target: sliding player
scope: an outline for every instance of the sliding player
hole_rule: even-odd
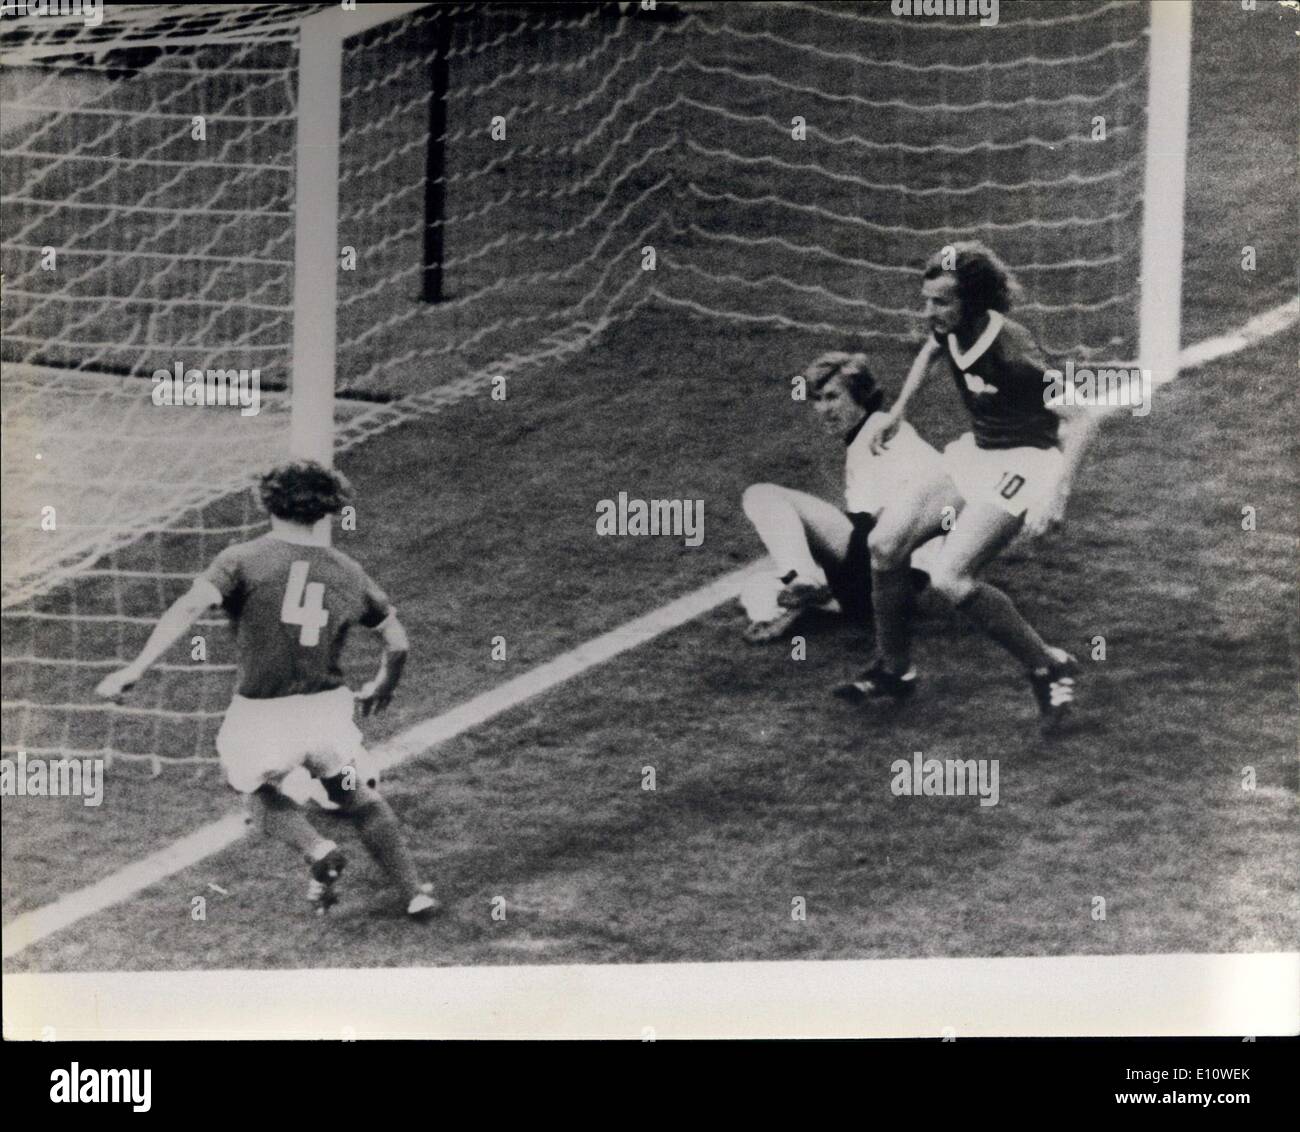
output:
[[[127,692],[209,607],[222,604],[234,630],[237,648],[238,688],[216,739],[219,757],[231,787],[248,796],[251,811],[265,833],[299,851],[310,865],[309,902],[321,914],[338,901],[334,886],[346,862],[336,843],[321,836],[280,786],[300,766],[318,779],[340,814],[353,821],[362,843],[398,887],[410,915],[421,919],[439,909],[428,884],[421,884],[393,811],[380,795],[354,716],[354,694],[345,686],[339,662],[350,626],[357,623],[382,635],[385,651],[377,677],[355,695],[364,716],[384,709],[392,699],[407,656],[408,639],[387,597],[352,558],[323,544],[313,531],[319,520],[339,512],[351,499],[351,487],[343,476],[309,460],[278,465],[260,479],[260,496],[271,517],[271,531],[255,540],[227,547],[163,615],[135,661],[101,681],[95,693],[112,700]]]
[[[1059,413],[1045,404],[1047,362],[1026,328],[1006,315],[1018,286],[1011,274],[993,252],[978,242],[963,242],[935,254],[925,266],[922,294],[932,335],[919,351],[892,411],[868,422],[866,444],[882,452],[902,425],[907,406],[935,359],[944,358],[972,420],[973,430],[946,447],[943,458],[948,480],[888,509],[869,537],[877,641],[875,661],[857,679],[834,690],[853,700],[902,700],[914,691],[916,674],[911,661],[910,588],[907,569],[910,551],[942,528],[945,507],[959,514],[931,570],[931,585],[1024,665],[1047,733],[1067,714],[1074,697],[1075,659],[1062,649],[1046,644],[1003,592],[977,576],[1022,530],[1034,537],[1062,520],[1071,482],[1094,428],[1086,416],[1073,416],[1062,443]]]
[[[943,476],[939,453],[903,423],[886,450],[872,453],[864,425],[880,413],[884,398],[862,354],[831,352],[817,357],[804,372],[811,401],[825,430],[841,438],[846,447],[846,511],[813,495],[770,483],[753,484],[745,490],[741,505],[776,565],[774,575],[759,579],[740,596],[750,620],[744,635],[753,644],[782,638],[808,610],[839,611],[855,620],[871,624],[871,576],[867,540],[874,523],[895,498],[906,499]],[[909,580],[909,594],[924,589],[928,577],[923,568],[939,541],[917,550]]]

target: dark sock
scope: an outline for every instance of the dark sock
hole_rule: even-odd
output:
[[[957,607],[988,635],[1006,649],[1030,671],[1049,668],[1054,659],[1044,641],[1019,613],[1011,600],[1004,592],[985,582],[976,582],[973,590]]]
[[[885,571],[872,570],[872,595],[878,660],[887,671],[900,675],[910,668],[911,618],[914,594],[909,565]]]
[[[325,840],[293,803],[279,794],[274,786],[262,786],[250,799],[251,804],[260,812],[262,829],[266,835],[293,848],[309,861],[313,859],[313,851]]]
[[[408,901],[419,892],[420,882],[413,859],[406,845],[397,818],[388,804],[383,798],[377,798],[355,810],[354,818],[360,838],[368,851],[400,889]]]

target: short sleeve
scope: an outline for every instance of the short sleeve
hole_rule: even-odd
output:
[[[221,601],[226,603],[239,589],[243,580],[238,546],[231,546],[220,552],[212,562],[196,581],[196,587],[205,583],[218,593]]]
[[[393,611],[392,603],[385,592],[367,575],[362,572],[363,594],[363,612],[359,623],[366,628],[376,628],[386,620]]]
[[[1049,362],[1048,356],[1031,332],[1025,327],[1015,324],[1009,324],[1007,329],[1012,332],[1008,335],[1008,345],[1012,362],[1036,372],[1041,372],[1048,368]]]

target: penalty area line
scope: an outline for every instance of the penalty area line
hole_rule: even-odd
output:
[[[696,618],[737,595],[748,580],[773,567],[765,557],[726,574],[701,587],[598,636],[439,715],[420,722],[373,749],[372,754],[382,770],[403,763],[588,670]],[[97,882],[19,916],[3,927],[3,959],[8,959],[62,929],[125,900],[239,841],[249,828],[243,812],[236,812],[210,823],[166,847],[124,867]]]

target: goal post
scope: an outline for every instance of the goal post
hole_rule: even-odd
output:
[[[291,391],[290,454],[296,458],[312,459],[330,467],[333,459],[336,375],[336,334],[339,260],[338,233],[343,50],[344,40],[426,6],[412,3],[354,6],[347,10],[335,5],[302,20],[299,33],[297,133],[295,147],[296,202],[294,244],[294,298]],[[440,139],[430,137],[430,147]]]
[[[1151,372],[1157,385],[1177,376],[1181,343],[1181,304],[1184,242],[1184,220],[1190,93],[1192,29],[1192,0],[1156,0],[1151,7],[1147,120],[1141,248],[1141,279],[1138,356],[1139,366]]]
[[[296,193],[293,288],[294,299],[291,384],[290,454],[332,465],[335,386],[335,355],[338,257],[338,188],[344,11],[331,8],[302,20],[299,36],[298,69],[298,110],[295,150]]]
[[[424,423],[504,376],[560,363],[644,304],[650,289],[634,258],[660,220],[669,180],[646,153],[648,131],[665,111],[657,83],[642,106],[638,87],[677,51],[678,30],[613,19],[594,6],[237,4],[229,5],[106,5],[101,25],[44,13],[0,17],[0,268],[5,273],[0,385],[4,406],[3,751],[98,756],[146,765],[209,764],[235,658],[217,617],[200,621],[207,655],[169,654],[125,705],[95,698],[97,680],[139,650],[160,613],[224,547],[264,533],[267,521],[250,489],[257,472],[291,453],[324,461],[387,430]],[[260,374],[260,404],[246,415],[235,401],[157,399],[159,374]],[[455,281],[454,299],[421,301],[434,272]],[[487,110],[511,118],[509,143],[487,136]],[[429,193],[440,194],[449,215],[428,215]]]
[[[1026,286],[1018,313],[1055,356],[1136,358],[1166,373],[1177,366],[1190,17],[1188,0],[1084,0],[1068,6],[1003,0],[1001,23],[894,16],[891,4],[810,3],[660,6],[654,19],[610,5],[108,5],[98,29],[42,17],[0,21],[0,258],[4,272],[4,575],[5,751],[105,753],[128,760],[207,762],[230,676],[229,651],[169,659],[127,706],[94,699],[96,679],[139,649],[160,611],[225,546],[266,530],[250,485],[256,471],[290,454],[325,461],[392,428],[429,429],[449,406],[598,346],[611,329],[647,311],[636,365],[660,366],[656,343],[684,319],[706,320],[722,345],[763,334],[776,359],[850,340],[887,371],[914,348],[917,269],[937,246],[962,238],[988,241]],[[262,373],[261,412],[152,402],[150,375],[178,366]],[[58,509],[58,531],[37,526],[42,506]],[[364,453],[353,470],[366,497],[372,493]]]

